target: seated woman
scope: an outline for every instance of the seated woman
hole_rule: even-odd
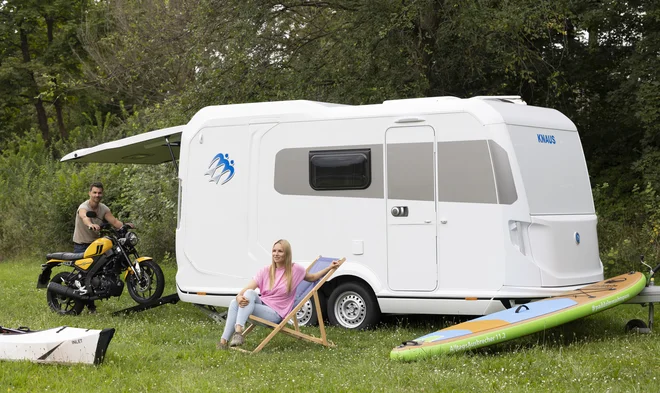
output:
[[[307,273],[303,266],[292,263],[292,255],[290,243],[282,239],[275,242],[272,249],[272,263],[260,269],[247,286],[240,291],[229,307],[225,328],[220,341],[217,345],[219,349],[225,349],[229,346],[238,346],[244,344],[244,338],[241,333],[249,316],[254,315],[277,324],[294,308],[295,289],[302,280],[313,282],[321,278],[331,269],[339,267],[338,261],[333,261],[330,266],[316,273]],[[254,290],[259,288],[261,296]]]

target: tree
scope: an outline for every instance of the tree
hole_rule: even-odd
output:
[[[198,41],[194,24],[196,16],[202,11],[200,0],[117,0],[96,2],[80,35],[89,60],[84,63],[85,74],[88,82],[98,89],[113,97],[117,102],[121,100],[129,111],[136,105],[148,106],[158,103],[169,97],[175,96],[194,84],[196,59],[203,48],[203,41]]]
[[[18,97],[31,102],[35,109],[38,125],[44,139],[50,139],[50,135],[46,112],[37,79],[38,75],[38,65],[32,61],[34,46],[30,46],[29,36],[38,28],[38,7],[35,2],[21,3],[8,1],[3,4],[0,15],[2,23],[2,35],[6,40],[3,45],[2,74],[4,78],[0,81],[2,85],[16,87],[18,91],[8,91],[2,92],[9,95],[18,93]],[[16,96],[11,98],[15,100]]]
[[[74,2],[59,0],[47,3],[36,0],[7,0],[0,5],[0,34],[3,39],[0,45],[0,84],[2,91],[0,105],[3,109],[3,119],[11,123],[18,118],[26,117],[26,106],[31,105],[34,110],[37,126],[46,142],[51,141],[50,121],[54,122],[62,138],[67,136],[65,105],[66,101],[73,96],[79,69],[79,61],[73,52],[79,46],[75,31],[86,5],[86,0],[79,0]],[[26,125],[26,121],[20,121],[21,127],[11,132],[18,132]],[[50,105],[55,110],[49,114]]]
[[[646,182],[650,182],[660,187],[660,144],[660,5],[651,1],[642,1],[639,8],[639,12],[641,19],[641,27],[640,38],[630,59],[631,76],[628,81],[627,90],[634,92],[636,100],[634,105],[636,117],[642,125],[644,132],[641,142],[643,154],[638,164],[638,169],[644,173]]]

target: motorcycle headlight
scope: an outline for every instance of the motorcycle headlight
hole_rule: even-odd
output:
[[[126,236],[126,242],[132,246],[136,246],[138,244],[139,240],[138,236],[134,233],[133,232],[129,232]]]

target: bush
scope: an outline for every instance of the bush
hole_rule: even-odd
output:
[[[141,241],[139,250],[146,255],[150,255],[159,261],[164,259],[167,253],[174,253],[177,212],[177,206],[178,184],[177,175],[171,164],[162,164],[157,166],[145,165],[136,165],[126,166],[122,171],[122,185],[121,194],[114,204],[120,204],[125,220],[130,220],[136,225]]]
[[[42,255],[48,252],[71,250],[75,210],[87,197],[88,186],[94,181],[101,181],[107,184],[114,184],[121,173],[116,166],[95,164],[89,165],[64,165],[52,158],[51,150],[46,147],[39,133],[34,133],[14,143],[14,149],[5,149],[0,157],[0,186],[4,190],[0,195],[0,255],[5,257],[19,254]]]
[[[174,253],[177,193],[178,189],[177,177],[171,165],[148,166],[103,164],[62,163],[55,157],[82,147],[94,145],[143,131],[167,126],[158,110],[150,110],[141,115],[135,114],[122,123],[114,116],[103,116],[98,113],[89,120],[91,124],[73,129],[68,140],[53,143],[50,147],[46,145],[38,132],[34,131],[6,143],[0,154],[0,225],[0,260],[16,255],[25,254],[40,258],[50,251],[71,251],[75,212],[80,204],[88,198],[88,187],[92,182],[100,181],[105,185],[104,201],[116,217],[123,221],[132,221],[138,225],[138,231],[141,241],[140,252],[160,260]],[[167,111],[176,113],[170,106]]]
[[[644,255],[647,263],[655,265],[660,262],[659,232],[660,228],[660,200],[654,187],[649,182],[644,189],[636,185],[628,196],[618,195],[614,197],[609,192],[609,185],[605,183],[594,187],[593,192],[599,218],[598,232],[601,258],[605,268],[606,276],[614,276],[631,270],[644,271],[648,270],[640,262],[640,256]]]

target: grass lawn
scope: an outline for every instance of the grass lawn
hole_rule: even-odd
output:
[[[275,338],[260,354],[250,356],[236,351],[219,351],[214,347],[223,329],[191,304],[168,305],[132,315],[113,317],[111,312],[135,305],[126,291],[121,298],[97,303],[99,314],[91,315],[85,311],[78,317],[63,317],[51,312],[47,306],[45,289],[35,289],[42,260],[15,260],[0,262],[0,325],[13,328],[26,325],[35,331],[64,325],[97,329],[114,327],[116,331],[103,364],[99,366],[42,365],[26,362],[0,362],[0,393],[21,392],[194,392],[235,391],[412,392],[470,391],[479,392],[564,392],[585,391],[608,392],[660,392],[660,341],[657,334],[635,335],[624,333],[624,324],[631,318],[647,319],[647,309],[636,305],[624,305],[566,325],[488,348],[411,363],[395,362],[389,359],[389,351],[399,343],[442,328],[460,320],[433,316],[386,316],[377,330],[360,332],[330,327],[327,335],[338,347],[330,349],[284,336]],[[175,266],[163,266],[167,282],[166,294],[174,293]],[[262,328],[249,337],[248,348],[264,337],[268,331]],[[305,328],[313,334],[316,328]]]

